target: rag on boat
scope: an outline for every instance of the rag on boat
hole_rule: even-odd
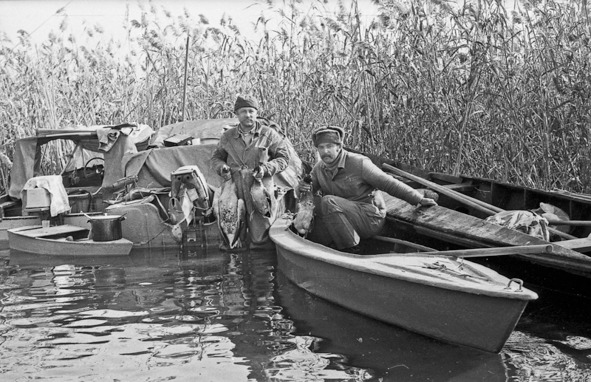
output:
[[[548,241],[550,240],[550,233],[548,229],[549,224],[546,218],[532,211],[524,210],[514,210],[512,211],[502,211],[485,219],[486,221],[505,227],[522,232],[541,239]]]
[[[63,184],[62,176],[58,175],[49,175],[47,176],[40,176],[29,179],[25,184],[21,193],[21,198],[24,203],[22,204],[26,205],[26,198],[27,190],[31,189],[40,188],[45,189],[50,195],[50,213],[52,217],[54,217],[60,214],[70,211],[70,207],[66,190]]]

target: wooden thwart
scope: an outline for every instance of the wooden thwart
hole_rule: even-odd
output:
[[[79,232],[88,231],[88,229],[83,227],[68,225],[63,225],[59,226],[54,226],[46,228],[43,228],[39,226],[34,226],[27,230],[23,229],[22,231],[24,232],[26,231],[25,235],[29,237],[36,238],[40,238],[48,236],[52,236],[61,235],[71,234]]]

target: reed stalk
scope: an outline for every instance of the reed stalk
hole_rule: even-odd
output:
[[[237,94],[253,94],[260,100],[263,115],[279,123],[304,160],[315,161],[314,150],[309,139],[312,129],[323,124],[341,125],[347,130],[346,145],[430,170],[478,176],[546,189],[563,188],[570,191],[591,192],[591,160],[589,140],[591,85],[590,66],[591,49],[589,24],[579,2],[516,2],[513,9],[505,9],[502,2],[492,0],[452,3],[421,0],[382,2],[378,17],[370,24],[362,23],[362,10],[356,0],[343,0],[336,14],[326,11],[323,1],[303,2],[290,0],[254,4],[263,10],[253,37],[246,38],[227,16],[214,26],[204,16],[172,15],[164,9],[146,7],[138,20],[128,20],[126,47],[104,37],[101,27],[88,28],[86,36],[72,36],[65,27],[49,35],[43,43],[33,44],[24,31],[16,42],[0,40],[0,132],[3,143],[33,134],[37,128],[64,128],[76,125],[114,124],[124,122],[144,123],[156,128],[185,119],[232,117],[232,104]],[[64,147],[52,147],[46,170],[60,170]],[[12,145],[6,145],[5,152],[12,159]],[[7,189],[6,179],[0,179],[0,189]]]

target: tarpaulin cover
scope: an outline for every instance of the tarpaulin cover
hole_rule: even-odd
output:
[[[95,156],[105,158],[105,173],[102,186],[107,186],[112,184],[117,180],[123,177],[122,161],[124,154],[138,151],[135,145],[147,140],[153,134],[153,130],[147,125],[140,125],[128,129],[128,136],[121,134],[117,140],[109,148],[106,153],[99,148],[99,142],[96,133],[96,129],[111,129],[111,126],[97,126],[58,130],[40,130],[38,136],[20,139],[15,142],[13,165],[11,171],[11,180],[8,195],[14,199],[20,199],[22,190],[26,182],[34,176],[45,175],[40,173],[40,158],[36,158],[36,152],[41,146],[50,141],[60,139],[72,141],[81,147],[71,153],[72,157],[63,171],[69,171],[82,167],[89,158],[87,152],[93,152]]]
[[[162,147],[164,139],[177,134],[189,135],[199,139],[200,144],[194,145],[159,148],[143,151],[125,158],[125,176],[138,176],[138,187],[154,188],[169,187],[171,183],[170,177],[172,172],[183,166],[192,165],[198,166],[210,185],[217,188],[221,186],[222,179],[210,170],[210,160],[221,135],[227,129],[238,123],[236,118],[229,119],[199,120],[182,122],[160,128],[152,142],[152,146]],[[288,168],[274,177],[275,184],[286,189],[294,188],[298,182],[298,178],[302,170],[302,163],[290,142],[288,142],[290,157]]]
[[[197,140],[202,144],[216,144],[224,131],[239,122],[236,118],[228,118],[223,119],[195,120],[181,122],[161,127],[154,136],[151,142],[151,146],[160,147],[164,147],[164,140],[175,135],[187,135],[191,136]]]
[[[216,144],[209,144],[205,145],[193,145],[154,149],[144,151],[131,155],[126,156],[125,161],[125,176],[138,176],[137,186],[148,188],[159,188],[171,186],[171,173],[183,166],[190,165],[196,165],[200,169],[210,185],[218,188],[221,184],[221,178],[210,170],[209,162],[216,147]]]

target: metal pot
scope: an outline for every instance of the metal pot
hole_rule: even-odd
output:
[[[121,221],[125,220],[125,216],[119,215],[104,215],[102,216],[98,216],[90,217],[88,221],[91,223],[92,240],[101,242],[104,241],[110,241],[122,239],[122,234]]]

